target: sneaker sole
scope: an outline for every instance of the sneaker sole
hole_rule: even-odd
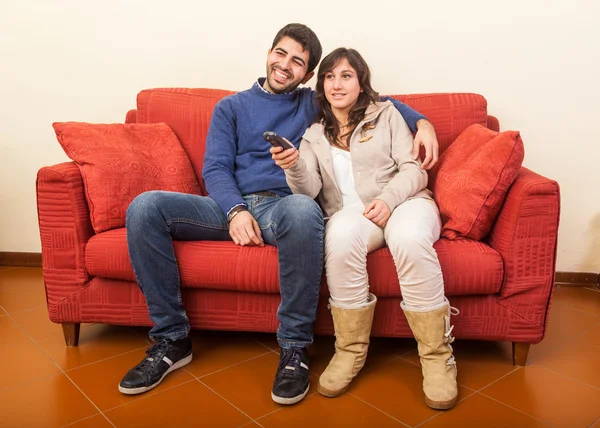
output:
[[[306,389],[302,394],[295,397],[289,398],[279,397],[277,396],[272,392],[271,396],[273,401],[279,404],[285,405],[289,405],[294,404],[302,400],[307,394],[310,387],[310,383],[309,383]]]
[[[190,355],[180,360],[171,366],[163,375],[157,382],[147,387],[133,388],[123,388],[120,384],[118,387],[119,391],[124,394],[129,395],[134,395],[143,393],[148,391],[154,388],[159,385],[166,376],[171,372],[187,365],[192,361],[192,353]]]

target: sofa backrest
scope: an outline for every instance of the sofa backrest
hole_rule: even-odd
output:
[[[137,110],[135,119],[136,123],[148,123],[165,122],[173,129],[190,159],[203,192],[205,191],[202,176],[202,169],[206,138],[213,108],[220,99],[235,92],[226,90],[195,88],[160,88],[143,90],[139,93],[137,99]],[[469,126],[473,124],[488,125],[487,102],[483,96],[470,93],[439,93],[435,94],[394,95],[391,96],[407,104],[427,117],[435,127],[440,147],[440,155]]]

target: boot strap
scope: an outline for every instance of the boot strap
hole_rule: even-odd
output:
[[[452,347],[450,344],[454,342],[455,338],[451,335],[455,325],[450,325],[450,316],[444,316],[445,328],[444,341],[448,346],[451,352],[453,351]],[[446,362],[446,365],[451,366],[456,366],[456,362],[453,354],[452,353]],[[451,307],[449,313],[453,315],[459,313],[458,309]]]

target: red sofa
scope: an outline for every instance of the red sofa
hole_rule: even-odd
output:
[[[455,336],[460,339],[477,339],[512,342],[514,363],[522,366],[525,362],[530,344],[538,343],[544,336],[553,289],[560,199],[557,183],[522,167],[507,195],[502,208],[488,236],[482,241],[440,239],[435,245],[442,267],[447,296],[461,314],[453,318]],[[94,322],[127,325],[151,325],[144,298],[137,285],[128,257],[124,228],[94,234],[80,171],[73,161],[39,169],[37,181],[37,195],[44,276],[50,320],[63,325],[67,345],[77,346],[80,322]],[[276,248],[239,247],[229,242],[206,242],[174,242],[181,275],[184,301],[193,328],[200,329],[276,332],[277,326],[276,312],[279,300]],[[223,90],[170,88],[145,90],[137,95],[137,109],[127,113],[126,122],[149,123],[166,122],[176,134],[189,157],[202,189],[201,173],[206,135],[213,108],[217,101],[232,92]],[[478,123],[499,130],[499,122],[487,113],[487,102],[482,96],[474,94],[424,94],[397,97],[428,117],[435,126],[442,152],[471,124]],[[400,308],[400,291],[391,255],[385,247],[369,255],[368,262],[371,290],[379,299],[372,330],[373,336],[412,337],[411,331]],[[324,280],[315,330],[318,334],[332,334],[333,328],[327,305],[327,288]]]

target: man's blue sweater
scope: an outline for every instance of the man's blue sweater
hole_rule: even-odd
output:
[[[303,134],[316,117],[317,109],[314,93],[310,88],[299,88],[288,94],[272,94],[261,89],[265,78],[261,78],[250,89],[224,98],[214,108],[207,137],[203,171],[203,177],[206,188],[210,197],[215,200],[226,215],[232,207],[245,203],[241,196],[257,192],[268,191],[284,196],[292,193],[287,185],[284,172],[273,161],[269,150],[271,146],[263,137],[264,131],[273,131],[286,138],[298,148]],[[401,102],[392,100],[413,132],[416,130],[416,122],[424,117]]]

